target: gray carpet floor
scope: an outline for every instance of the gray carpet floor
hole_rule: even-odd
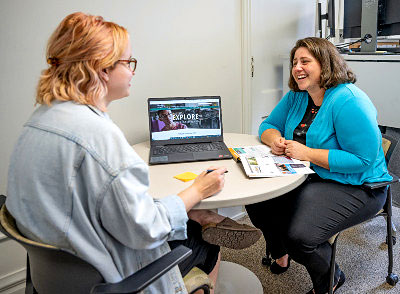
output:
[[[391,293],[391,294],[400,293],[400,281],[396,286],[392,287],[385,282],[388,262],[387,247],[385,243],[386,231],[386,220],[382,217],[376,217],[370,221],[351,228],[342,233],[338,242],[337,251],[337,261],[343,271],[346,275],[346,283],[335,293],[340,294],[359,294],[366,293],[370,294]],[[265,254],[265,242],[262,237],[258,242],[250,247],[243,250],[222,249],[222,260],[234,262],[243,265],[257,275],[263,286],[264,293],[273,294],[304,294],[312,288],[312,284],[307,272],[303,266],[292,261],[288,271],[280,275],[273,275],[269,269],[261,265],[261,259]],[[400,276],[400,232],[398,232],[397,243],[394,247],[394,268],[393,272]],[[393,221],[397,228],[400,230],[400,208],[393,207]],[[250,224],[249,218],[246,216],[238,222]]]

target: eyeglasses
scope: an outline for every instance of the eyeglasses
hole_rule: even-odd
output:
[[[132,72],[135,72],[137,64],[137,60],[134,58],[128,58],[130,59],[122,60],[118,60],[118,62],[122,62],[127,63],[129,67]]]

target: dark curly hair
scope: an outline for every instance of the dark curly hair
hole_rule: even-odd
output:
[[[320,87],[326,89],[336,86],[343,83],[356,83],[356,77],[336,48],[331,42],[323,38],[311,37],[305,38],[297,41],[290,54],[290,73],[293,66],[293,61],[296,50],[301,47],[307,48],[320,64],[321,66],[321,72]],[[292,74],[290,74],[288,85],[290,89],[297,92],[301,91],[298,86]]]

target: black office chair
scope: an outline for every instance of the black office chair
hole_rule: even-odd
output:
[[[390,185],[399,182],[399,177],[398,177],[392,173],[390,173],[393,178],[393,180],[389,182],[385,182],[364,184],[364,187],[368,189],[375,189],[381,187],[388,186],[388,194],[386,202],[383,209],[375,216],[383,216],[386,218],[387,226],[386,244],[388,245],[388,259],[389,257],[388,273],[386,280],[387,283],[393,286],[398,282],[398,276],[392,272],[393,270],[393,247],[396,243],[396,229],[392,221],[392,197]],[[383,134],[382,145],[385,155],[387,165],[389,164],[391,156],[397,144],[397,140],[387,135]],[[333,294],[333,287],[335,267],[336,245],[340,233],[338,233],[329,240],[332,246],[332,253],[330,277],[329,294]],[[272,261],[268,247],[266,243],[266,256],[262,258],[262,264],[266,266],[271,266]]]
[[[5,235],[19,243],[27,250],[27,261],[26,294],[72,294],[85,294],[89,293],[93,294],[114,293],[137,293],[141,291],[191,254],[192,250],[184,246],[180,246],[123,280],[117,283],[105,283],[101,274],[90,264],[76,256],[56,247],[30,240],[21,235],[18,230],[14,219],[7,209],[4,203],[6,198],[4,195],[0,195],[0,229]],[[195,275],[187,275],[189,278],[184,279],[186,288],[190,294],[202,288],[205,294],[209,294],[211,283],[206,274],[194,267]]]
[[[386,281],[389,285],[394,286],[396,285],[399,279],[397,275],[393,271],[393,246],[396,242],[395,227],[392,221],[392,203],[391,184],[399,182],[399,177],[390,172],[393,179],[392,181],[375,183],[367,183],[363,184],[364,188],[373,190],[374,189],[383,187],[388,186],[387,197],[386,201],[382,210],[376,215],[373,217],[380,216],[384,216],[386,220],[387,226],[387,231],[386,242],[388,246],[388,257],[389,261],[388,266],[388,274],[386,278]],[[337,242],[340,232],[329,240],[332,246],[332,255],[330,267],[331,267],[330,272],[329,294],[333,294],[333,288],[335,268],[335,263]],[[385,155],[386,163],[389,164],[391,156],[398,142],[397,140],[387,135],[383,134],[383,141],[382,143]]]

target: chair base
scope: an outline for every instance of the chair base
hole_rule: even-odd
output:
[[[263,289],[261,283],[255,274],[248,269],[238,264],[230,262],[221,261],[217,282],[215,288],[215,294],[241,294],[245,293],[258,294],[263,294]]]
[[[396,285],[399,280],[399,278],[396,274],[392,273],[391,273],[386,277],[386,281],[389,285],[394,286]]]

